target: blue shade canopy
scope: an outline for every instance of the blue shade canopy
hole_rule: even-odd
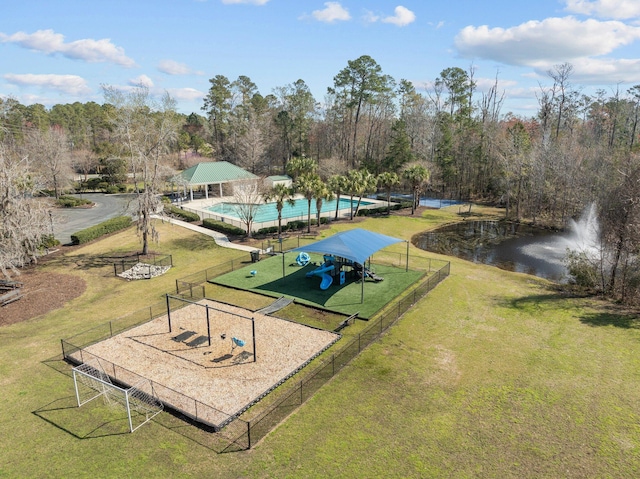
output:
[[[376,252],[392,244],[405,241],[399,239],[362,229],[358,228],[351,230],[342,232],[320,241],[311,244],[296,248],[290,251],[301,251],[335,255],[362,264],[371,256]]]

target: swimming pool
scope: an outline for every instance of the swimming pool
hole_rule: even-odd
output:
[[[298,198],[293,205],[285,202],[282,212],[282,219],[287,219],[298,218],[306,220],[308,212],[308,203],[306,199],[302,198]],[[254,219],[254,223],[277,221],[278,214],[275,202],[261,204]],[[240,219],[238,212],[238,203],[233,203],[223,202],[206,208],[206,210],[214,213],[228,216],[233,218]],[[335,212],[336,208],[336,199],[329,201],[323,201],[321,208],[321,213]],[[349,198],[340,198],[338,209],[342,210],[357,206],[357,199],[353,199],[353,204]],[[311,214],[313,219],[317,214],[315,200],[311,201]],[[370,205],[375,203],[363,199],[360,204],[361,207]]]

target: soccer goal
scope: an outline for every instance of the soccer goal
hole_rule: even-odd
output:
[[[123,407],[126,411],[130,433],[134,431],[160,413],[164,408],[162,403],[154,393],[152,384],[144,378],[137,384],[129,388],[123,388],[114,384],[98,363],[92,364],[84,363],[73,368],[73,376],[78,408],[102,396],[106,404],[117,407]]]

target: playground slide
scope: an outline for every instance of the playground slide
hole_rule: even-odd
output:
[[[333,270],[336,267],[332,264],[328,266],[326,263],[311,271],[306,273],[306,277],[311,277],[315,275],[321,276],[323,274]]]
[[[333,281],[333,277],[329,274],[323,273],[321,276],[322,280],[320,285],[320,289],[322,290],[326,290],[329,288]]]

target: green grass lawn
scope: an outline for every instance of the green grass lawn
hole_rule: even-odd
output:
[[[163,224],[159,251],[173,254],[175,267],[166,276],[143,282],[125,282],[110,276],[109,267],[91,260],[103,250],[136,250],[136,235],[130,230],[87,246],[44,266],[45,270],[81,275],[87,282],[87,291],[63,308],[22,323],[0,328],[0,425],[0,477],[201,477],[205,478],[406,477],[560,478],[638,477],[640,472],[640,321],[635,313],[622,311],[610,303],[567,296],[544,280],[452,259],[451,276],[435,288],[378,341],[358,357],[250,451],[217,455],[194,428],[165,413],[132,434],[117,434],[117,417],[102,405],[74,408],[73,380],[45,364],[45,360],[59,353],[59,339],[158,300],[179,278],[238,256],[238,252],[215,247],[212,240]],[[356,226],[407,239],[415,233],[456,219],[457,208],[427,212],[424,218],[367,219]],[[354,226],[348,222],[334,224],[327,234]],[[410,255],[432,257],[412,247]],[[99,435],[97,431],[113,431],[113,435]],[[245,291],[238,298],[250,301]]]
[[[373,270],[385,280],[377,282],[370,280],[365,281],[363,292],[361,282],[347,272],[345,284],[340,285],[337,275],[328,290],[320,290],[321,277],[316,276],[306,277],[307,273],[314,270],[317,266],[311,263],[301,268],[296,262],[297,253],[289,253],[268,258],[218,277],[210,281],[216,284],[247,290],[274,297],[286,296],[292,298],[297,302],[348,315],[359,313],[360,318],[369,318],[390,301],[399,295],[423,276],[423,272],[382,265],[374,265]],[[322,255],[311,254],[311,260],[319,265],[322,261]],[[250,274],[255,271],[255,275]]]

